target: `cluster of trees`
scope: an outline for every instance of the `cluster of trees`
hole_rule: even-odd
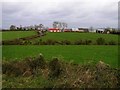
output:
[[[29,26],[25,26],[24,28],[21,24],[20,27],[14,26],[16,25],[11,25],[10,28],[10,30],[46,30],[48,28],[46,27],[42,24],[37,25],[31,26],[33,25]]]
[[[66,29],[67,27],[67,23],[63,22],[60,22],[56,21],[54,22],[53,23],[53,28],[57,28],[63,30],[61,29]]]

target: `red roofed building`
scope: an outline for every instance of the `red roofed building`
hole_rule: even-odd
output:
[[[56,28],[49,28],[49,30],[48,28],[49,32],[61,32],[61,30]]]

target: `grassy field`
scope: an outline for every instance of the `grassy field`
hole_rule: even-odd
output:
[[[25,37],[33,35],[37,34],[36,33],[35,31],[4,31],[6,32],[2,32],[2,40],[9,40],[18,38]]]
[[[85,39],[95,41],[96,39],[101,37],[105,39],[106,42],[107,40],[107,42],[112,40],[116,42],[118,42],[118,35],[107,34],[103,34],[91,33],[78,33],[72,32],[68,33],[65,32],[61,33],[47,33],[47,35],[43,37],[42,38],[43,42],[45,40],[51,39],[52,40],[59,40],[57,41],[62,40],[66,40],[73,41],[82,39],[85,40]]]
[[[40,53],[42,53],[47,60],[51,59],[53,57],[58,57],[68,61],[74,61],[76,63],[85,64],[83,63],[88,63],[89,61],[92,62],[90,61],[96,62],[100,61],[100,60],[105,62],[106,63],[111,64],[109,65],[117,67],[118,61],[118,46],[102,46],[88,45],[84,46],[86,45],[77,46],[73,45],[65,46],[66,45],[62,46],[56,45],[57,46],[47,45],[49,46],[45,45],[47,46],[3,46],[2,49],[3,53],[2,51],[2,56],[3,60],[9,60],[18,59],[16,60],[22,59],[26,57],[33,56],[31,57],[38,55]]]
[[[108,64],[114,68],[118,67],[118,55],[119,57],[118,49],[118,45],[2,45],[4,46],[0,47],[0,51],[2,54],[2,58],[4,65],[2,66],[6,65],[7,67],[9,69],[3,68],[3,70],[6,69],[7,72],[3,74],[2,79],[3,77],[2,82],[3,88],[34,88],[55,87],[61,87],[61,85],[65,85],[69,87],[69,86],[73,86],[74,82],[78,80],[84,80],[78,85],[83,85],[79,87],[86,87],[85,85],[90,85],[94,87],[101,87],[99,88],[107,87],[111,87],[117,85],[116,77],[117,77],[115,73],[115,75],[111,74],[114,73],[114,69],[111,69],[111,67],[107,68],[109,69],[105,69],[103,64],[100,65],[104,68],[101,70],[101,66],[99,69],[100,64],[97,62],[102,61],[107,64]],[[89,40],[96,41],[96,39],[100,37],[104,38],[107,43],[108,40],[108,42],[112,40],[116,42],[118,42],[118,37],[117,35],[105,34],[83,33],[47,33],[47,35],[42,37],[42,40],[45,41],[49,39],[58,41],[63,40],[75,41],[81,39],[85,40],[85,39]],[[51,61],[46,63],[47,67],[43,69],[38,68],[36,69],[32,67],[34,74],[24,77],[24,73],[28,71],[23,72],[22,74],[17,77],[12,76],[15,74],[19,74],[20,70],[25,70],[25,66],[26,68],[29,64],[23,61],[26,57],[35,57],[39,55],[41,53],[42,53],[46,61]],[[60,71],[62,67],[64,71],[64,74],[62,71],[62,75],[57,78],[54,78],[54,71],[50,70],[50,62],[52,62],[52,57],[58,57],[61,62],[68,62],[68,64],[64,63],[60,63],[61,67],[60,68]],[[27,32],[3,32],[3,40],[7,40],[12,39],[29,36],[35,34],[34,30],[29,32],[25,31]],[[11,62],[11,66],[7,65],[8,62],[10,63],[9,61],[14,61],[14,60],[18,61],[19,64],[15,64],[15,62]],[[56,66],[55,68],[59,67],[59,64],[58,65],[54,63],[51,66]],[[20,68],[14,68],[13,70],[12,66],[15,66]],[[35,66],[35,68],[38,63],[36,60]],[[86,63],[90,63],[90,65],[84,65],[83,64],[88,64]],[[35,60],[30,63],[34,64]],[[77,63],[75,64],[69,64],[69,62],[72,63]],[[77,64],[81,64],[84,66],[83,67],[80,65],[80,66]],[[6,64],[5,63],[4,61],[8,61]],[[41,38],[37,38],[38,41]],[[19,63],[20,59],[22,63]],[[51,74],[53,78],[50,78]],[[28,67],[26,70],[29,70]],[[37,39],[33,39],[33,41],[35,40]],[[88,78],[91,77],[92,79]],[[85,84],[83,83],[88,82]],[[2,48],[2,53],[1,51]],[[98,79],[95,78],[97,77]]]

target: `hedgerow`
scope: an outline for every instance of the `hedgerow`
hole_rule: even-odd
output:
[[[27,88],[32,87],[38,88],[42,84],[41,88],[120,88],[120,69],[118,68],[113,68],[109,65],[104,63],[105,62],[99,61],[98,63],[94,64],[89,64],[91,63],[81,65],[79,64],[75,64],[71,62],[66,62],[62,61],[58,58],[53,58],[52,60],[48,61],[47,62],[41,54],[39,56],[31,58],[26,58],[26,59],[22,61],[18,61],[12,62],[14,61],[8,62],[3,62],[2,66],[3,76],[3,88],[7,88],[7,86],[11,87],[11,88],[15,86],[15,84],[17,88],[29,86],[29,87]],[[21,85],[19,81],[26,78],[30,78],[31,79],[26,79],[29,81],[25,81],[24,84]],[[35,79],[37,78],[41,77],[40,82],[39,80]],[[15,78],[14,80],[10,78],[12,77],[11,76]],[[41,81],[44,79],[45,81],[47,83],[44,83],[44,81]],[[13,84],[10,84],[11,83]]]

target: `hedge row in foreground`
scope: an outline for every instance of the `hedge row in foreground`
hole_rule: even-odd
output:
[[[41,55],[37,56],[39,57],[31,58],[26,58],[25,60],[21,61],[15,61],[7,62],[3,62],[2,66],[3,76],[3,88],[30,88],[28,87],[35,88],[54,88],[52,89],[59,88],[120,88],[120,69],[116,68],[113,68],[101,61],[95,64],[84,64],[86,65],[75,64],[71,62],[66,62],[62,60],[62,61],[57,58],[54,58],[48,62],[49,61],[44,60],[44,57]]]

